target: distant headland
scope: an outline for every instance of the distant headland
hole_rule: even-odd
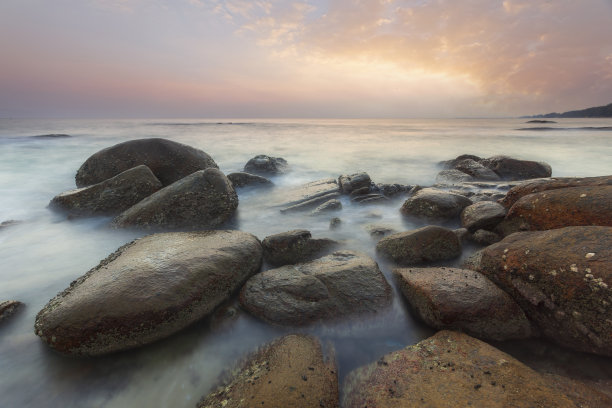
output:
[[[604,106],[593,107],[581,110],[570,111],[562,113],[552,113],[529,116],[523,116],[523,118],[605,118],[612,117],[612,103]]]

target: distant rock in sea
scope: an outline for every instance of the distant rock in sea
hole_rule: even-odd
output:
[[[562,113],[557,113],[557,112],[540,115],[526,116],[526,118],[603,118],[607,117],[608,118],[612,117],[612,103],[608,104],[609,105],[587,108],[588,109],[570,111]]]
[[[31,138],[44,139],[66,138],[70,138],[73,136],[66,134],[44,134],[40,135],[30,136]]]

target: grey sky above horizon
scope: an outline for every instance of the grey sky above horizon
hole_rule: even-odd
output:
[[[337,0],[333,1],[227,0],[5,0],[0,3],[0,117],[199,117],[222,118],[261,117],[462,117],[512,116],[571,110],[612,103],[612,0],[493,1],[489,0]]]

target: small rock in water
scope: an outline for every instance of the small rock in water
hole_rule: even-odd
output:
[[[251,173],[258,173],[277,174],[286,172],[288,169],[288,163],[285,159],[273,157],[265,155],[257,155],[248,161],[244,167],[244,172]]]
[[[362,190],[361,194],[367,193],[369,191],[371,182],[370,176],[364,172],[347,175],[343,175],[339,177],[338,182],[342,193],[349,194],[356,190],[366,189],[367,191]]]
[[[25,305],[22,302],[12,300],[8,301],[4,301],[0,302],[0,324],[7,319],[12,315],[19,309]]]
[[[342,223],[341,219],[338,217],[332,217],[334,218],[330,219],[330,229],[332,230],[340,228]]]
[[[330,239],[313,239],[310,232],[306,230],[293,230],[266,237],[262,242],[262,246],[264,251],[264,258],[270,265],[279,266],[310,261],[332,251],[338,246],[337,242]]]
[[[370,235],[373,238],[378,239],[388,235],[398,232],[391,226],[379,224],[367,224],[364,228]]]
[[[0,223],[0,230],[1,230],[8,227],[20,224],[23,221],[13,220],[7,220]]]
[[[323,213],[327,213],[331,211],[336,211],[342,209],[342,204],[339,200],[335,199],[332,199],[327,201],[320,205],[312,211],[311,215],[318,215]]]
[[[458,216],[464,208],[472,204],[471,200],[464,196],[432,188],[424,188],[405,201],[400,210],[404,215],[409,216],[421,217],[431,219],[450,219]]]

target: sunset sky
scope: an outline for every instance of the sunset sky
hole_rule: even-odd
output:
[[[612,103],[612,0],[464,0],[319,0],[298,2],[273,0],[1,0],[0,5],[0,117],[268,117],[451,117],[510,116],[569,110]]]

